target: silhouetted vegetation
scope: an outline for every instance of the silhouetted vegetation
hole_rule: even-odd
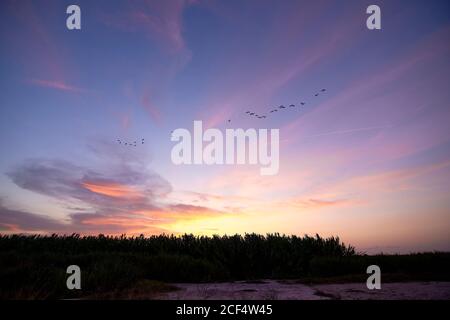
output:
[[[371,256],[356,254],[355,249],[342,243],[337,237],[323,238],[306,236],[302,237],[271,234],[265,236],[254,234],[206,237],[189,235],[177,236],[126,237],[92,236],[24,236],[20,235],[0,236],[0,298],[29,298],[33,299],[62,298],[93,295],[107,297],[110,292],[130,292],[150,290],[154,289],[158,291],[169,289],[161,282],[193,282],[267,279],[312,279],[354,276],[365,276],[367,265],[378,264],[384,272],[411,277],[434,279],[448,279],[450,263],[450,253],[432,253],[408,255],[385,255]],[[69,291],[66,287],[66,268],[70,265],[79,265],[82,271],[82,290]]]

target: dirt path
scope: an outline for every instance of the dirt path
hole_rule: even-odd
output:
[[[345,299],[349,300],[358,299],[375,299],[379,300],[390,299],[439,299],[450,300],[450,282],[421,282],[399,283],[390,283],[382,284],[381,290],[368,290],[364,283],[313,285],[312,286],[293,282],[280,282],[273,280],[262,280],[264,281],[246,282],[204,283],[180,283],[174,284],[179,290],[168,292],[157,297],[160,299],[167,299],[171,300],[184,299],[202,300],[207,299],[230,300],[251,299],[280,300],[287,300],[291,299],[300,300],[339,299]]]

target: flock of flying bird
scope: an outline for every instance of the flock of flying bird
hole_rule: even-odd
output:
[[[127,146],[132,146],[137,147],[137,141],[131,142],[125,142],[120,139],[117,139],[117,142],[122,145]],[[141,140],[141,144],[144,144],[145,143],[145,139],[143,137]]]
[[[266,119],[267,117],[267,115],[260,115],[255,112],[250,111],[246,111],[245,114],[249,116],[253,116],[259,119]],[[276,108],[269,111],[269,113],[274,113],[282,110],[287,108],[286,106],[282,105],[280,105],[280,106]],[[322,93],[326,92],[326,89],[322,89],[313,96],[317,97]],[[290,103],[289,108],[294,108],[297,106],[293,104],[291,104]],[[302,107],[303,106],[307,103],[305,102],[300,102],[299,108],[301,104]],[[228,123],[231,123],[231,119],[228,119]]]
[[[266,119],[268,115],[259,115],[255,112],[250,111],[246,111],[245,114],[249,116],[253,116],[259,119]],[[129,142],[125,142],[120,139],[117,139],[117,142],[122,145],[127,146],[132,146],[137,147],[138,143],[137,141]],[[280,106],[276,108],[269,111],[269,113],[274,113],[282,110],[288,108],[283,105],[280,105]],[[326,92],[326,89],[322,89],[313,96],[317,97],[322,93]],[[295,104],[291,104],[290,103],[289,108],[295,108],[296,106]],[[303,106],[307,103],[302,101],[299,106]],[[145,140],[143,137],[140,144],[144,144]],[[228,119],[228,123],[231,123],[231,119]]]

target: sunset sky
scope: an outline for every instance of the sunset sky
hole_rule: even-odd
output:
[[[370,252],[402,252],[450,249],[450,1],[437,1],[318,1],[237,1],[233,0],[105,1],[1,0],[0,5],[0,233],[158,234],[163,233],[228,234],[252,232],[269,233],[336,235],[359,250]],[[177,128],[192,129],[194,120],[201,120],[208,128],[275,128],[280,130],[280,167],[277,176],[261,176],[258,165],[174,165],[171,160],[171,131]],[[66,29],[66,7],[74,3],[81,7],[82,30]],[[378,3],[382,16],[382,30],[367,30],[367,6]],[[278,105],[298,104],[304,100],[307,105],[278,112],[264,120],[245,116],[247,109],[264,114]],[[138,142],[136,147],[119,144],[117,140]],[[317,97],[313,95],[323,87],[328,90]]]

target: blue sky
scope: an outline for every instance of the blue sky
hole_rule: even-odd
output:
[[[372,1],[206,1],[202,0],[140,1],[77,1],[82,13],[82,30],[67,31],[65,10],[71,1],[7,1],[0,3],[0,61],[2,94],[0,100],[0,144],[4,147],[0,160],[0,232],[57,232],[150,234],[165,232],[223,233],[266,232],[337,235],[360,248],[379,248],[390,251],[449,250],[450,210],[448,199],[450,164],[449,98],[450,4],[446,1],[378,1],[382,14],[382,30],[369,31],[366,27],[366,8]],[[207,128],[280,128],[280,173],[272,177],[261,177],[256,166],[174,166],[170,159],[170,132],[176,128],[192,128],[193,120],[202,120]],[[298,104],[306,100],[306,106],[259,121],[245,116],[246,109],[265,114],[276,105]],[[138,141],[143,138],[146,143],[128,149],[115,140]],[[313,95],[322,88],[327,88],[326,94]]]

